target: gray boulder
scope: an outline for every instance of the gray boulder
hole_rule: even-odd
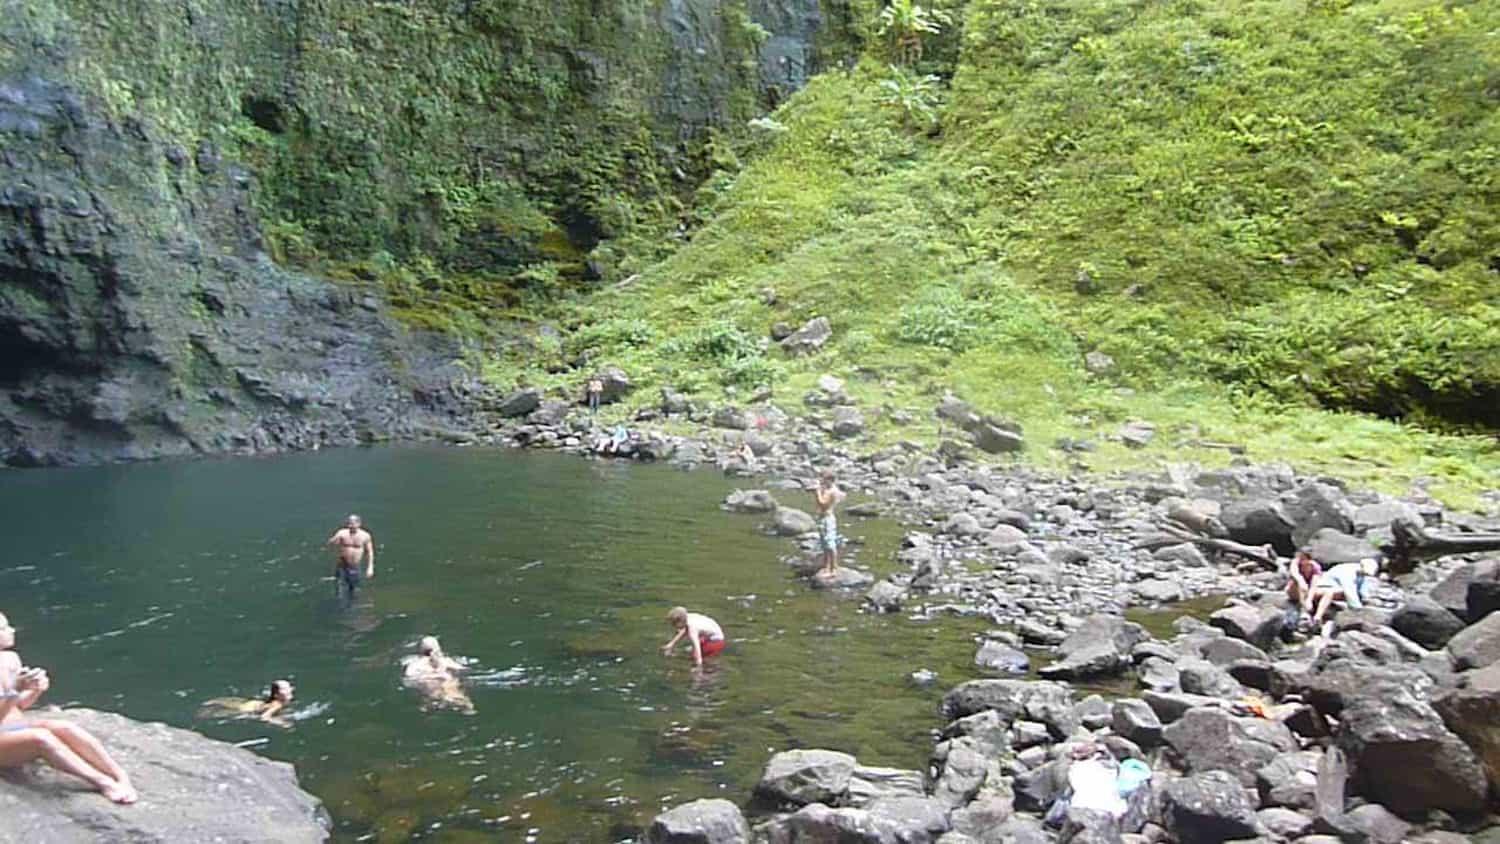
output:
[[[1316,807],[1315,795],[1318,765],[1324,754],[1316,751],[1299,751],[1279,755],[1256,771],[1256,785],[1264,805],[1311,810]]]
[[[857,408],[844,406],[838,408],[834,411],[831,429],[831,433],[838,438],[847,438],[856,436],[864,432],[867,424],[863,415]]]
[[[1168,782],[1163,791],[1163,812],[1168,829],[1182,842],[1221,842],[1255,837],[1259,831],[1255,810],[1237,779],[1225,771],[1211,770]]]
[[[995,641],[986,641],[980,647],[975,657],[975,663],[978,667],[992,672],[1024,675],[1030,669],[1030,659],[1024,652]]]
[[[950,808],[966,805],[984,790],[996,791],[1006,795],[1010,793],[999,767],[999,760],[994,743],[975,736],[960,736],[941,742],[935,747],[928,766],[932,774],[929,790],[933,798]]]
[[[1130,740],[1144,749],[1150,749],[1162,743],[1163,724],[1147,703],[1137,699],[1119,699],[1114,702],[1112,709],[1111,728],[1114,733]]]
[[[779,803],[802,805],[813,803],[839,805],[848,799],[851,778],[856,766],[856,758],[844,753],[819,749],[786,751],[774,755],[769,761],[756,788],[757,794]]]
[[[768,844],[818,844],[822,842],[838,842],[842,844],[932,844],[948,830],[947,811],[928,798],[914,797],[879,799],[865,808],[831,808],[822,804],[809,805],[792,814],[775,819],[762,829]]]
[[[777,507],[774,512],[773,531],[777,535],[787,537],[798,536],[813,532],[816,528],[816,522],[812,516],[803,511],[787,507]]]
[[[1262,809],[1256,813],[1257,822],[1267,832],[1278,840],[1288,841],[1300,838],[1312,830],[1314,823],[1312,818],[1291,809],[1274,806]]]
[[[691,400],[687,395],[667,387],[661,387],[661,395],[660,410],[663,414],[670,415],[688,414],[694,410]]]
[[[319,800],[300,790],[293,766],[165,724],[136,722],[118,715],[85,709],[70,709],[55,713],[40,711],[36,714],[72,722],[102,738],[112,756],[129,772],[142,797],[136,806],[117,806],[49,767],[35,764],[9,773],[0,786],[0,843],[92,844],[101,841],[161,842],[194,841],[232,841],[323,842],[332,826]]]
[[[1487,791],[1485,773],[1474,753],[1445,726],[1439,714],[1428,704],[1405,690],[1393,694],[1355,698],[1344,710],[1336,742],[1349,758],[1360,793],[1396,811],[1410,813],[1436,809],[1463,812],[1479,811],[1485,804]]]
[[[1418,595],[1411,598],[1392,615],[1390,626],[1408,639],[1428,649],[1440,649],[1457,633],[1463,629],[1464,623],[1461,619],[1429,597]]]
[[[1041,669],[1039,673],[1048,679],[1078,679],[1120,673],[1130,666],[1130,653],[1135,646],[1149,638],[1144,628],[1117,616],[1099,614],[1088,618],[1059,645],[1060,660]]]
[[[512,392],[508,395],[496,406],[495,411],[500,416],[508,418],[523,416],[530,413],[540,405],[541,399],[541,392],[534,388],[524,388]]]
[[[1404,844],[1412,839],[1408,836],[1413,827],[1379,804],[1363,804],[1332,820],[1320,820],[1316,827],[1333,833],[1343,841],[1361,842],[1361,844]]]
[[[1463,564],[1456,567],[1427,592],[1427,597],[1462,619],[1467,620],[1466,598],[1468,586],[1473,578],[1475,566],[1471,564]]]
[[[1183,589],[1176,581],[1163,579],[1151,579],[1132,584],[1131,591],[1140,603],[1155,605],[1173,603],[1183,600],[1185,596]]]
[[[710,420],[712,427],[735,430],[745,430],[751,427],[751,420],[749,414],[741,408],[731,405],[726,405],[715,409]]]
[[[965,537],[978,535],[983,529],[976,518],[972,514],[960,512],[949,517],[943,526],[943,532],[951,535]]]
[[[1284,553],[1290,553],[1295,547],[1292,541],[1293,524],[1283,510],[1279,502],[1273,499],[1244,499],[1225,506],[1220,514],[1220,521],[1228,532],[1230,539],[1244,544],[1257,546],[1269,543]]]
[[[748,844],[750,837],[749,826],[736,804],[724,799],[700,799],[674,808],[656,816],[645,835],[645,844]]]
[[[1475,564],[1472,577],[1465,591],[1465,608],[1467,621],[1475,624],[1500,609],[1500,560],[1486,560]]]
[[[1500,688],[1493,684],[1488,688],[1471,688],[1448,691],[1433,700],[1433,708],[1439,713],[1448,729],[1460,737],[1477,756],[1483,766],[1492,791],[1500,795]]]
[[[1313,556],[1326,568],[1336,564],[1354,562],[1374,555],[1378,552],[1367,540],[1347,534],[1332,528],[1322,528],[1313,534],[1306,544]]]
[[[602,382],[603,389],[600,395],[600,403],[607,404],[617,402],[634,389],[634,385],[623,370],[618,367],[610,366],[599,371],[593,376]]]
[[[1309,542],[1315,533],[1325,528],[1348,534],[1353,531],[1353,509],[1342,490],[1329,484],[1313,482],[1304,485],[1297,490],[1291,504],[1285,508],[1287,516],[1294,526],[1292,537],[1293,543],[1299,547]]]
[[[1209,624],[1231,636],[1248,642],[1263,650],[1269,648],[1276,640],[1284,626],[1284,615],[1281,609],[1269,604],[1236,604],[1217,611],[1210,615]]]
[[[815,353],[821,349],[832,336],[831,325],[826,317],[818,317],[807,322],[789,336],[780,341],[781,348],[790,356],[803,356]]]
[[[1018,430],[1012,430],[982,421],[969,432],[974,445],[987,453],[1012,453],[1024,450],[1025,444],[1023,434]]]
[[[739,513],[766,513],[775,511],[779,505],[775,498],[767,490],[742,490],[736,489],[727,496],[724,502],[725,509]]]
[[[869,766],[857,766],[850,776],[848,804],[856,808],[863,808],[873,801],[881,798],[911,796],[921,797],[925,794],[922,772],[912,770]]]
[[[1153,558],[1161,561],[1174,563],[1179,567],[1204,568],[1210,565],[1205,555],[1192,542],[1163,547],[1153,552]]]
[[[1179,684],[1183,692],[1229,700],[1236,700],[1244,695],[1244,689],[1226,670],[1206,660],[1190,657],[1186,657],[1178,661]]]
[[[946,718],[956,719],[993,709],[1007,725],[1021,718],[1047,724],[1057,738],[1064,738],[1079,726],[1072,712],[1074,702],[1069,687],[1053,682],[1002,679],[971,680],[950,690],[942,701],[941,710]]]
[[[865,604],[876,612],[889,613],[900,611],[908,596],[907,591],[899,585],[889,580],[881,580],[874,585],[865,596]]]
[[[1123,844],[1119,820],[1108,812],[1070,806],[1067,812],[1058,838],[1059,844]]]
[[[544,400],[528,415],[527,420],[533,424],[541,426],[556,426],[563,422],[571,410],[571,404],[560,400]]]
[[[869,572],[847,566],[840,566],[830,574],[820,574],[814,573],[809,580],[811,586],[816,589],[861,589],[873,583],[875,579],[874,575]]]
[[[1230,771],[1245,787],[1255,787],[1256,772],[1281,754],[1298,750],[1297,740],[1287,727],[1279,723],[1256,718],[1235,717],[1218,708],[1206,707],[1189,710],[1163,730],[1163,737],[1189,771],[1197,772],[1217,770]]]
[[[976,800],[963,807],[953,810],[949,817],[952,832],[968,836],[974,840],[987,844],[1017,841],[1023,842],[1031,839],[1019,836],[1006,836],[1006,829],[1009,822],[1023,818],[1016,815],[1012,799],[996,796],[991,796]],[[1042,834],[1041,824],[1037,821],[1037,833]],[[1040,841],[1048,840],[1043,836]]]
[[[1500,614],[1491,614],[1454,635],[1447,643],[1447,649],[1455,669],[1460,671],[1476,668],[1483,668],[1500,660]]]

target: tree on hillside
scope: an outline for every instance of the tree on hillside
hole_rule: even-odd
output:
[[[877,34],[889,38],[897,60],[908,65],[914,64],[921,59],[924,38],[940,33],[944,25],[951,24],[952,18],[944,11],[926,7],[912,0],[891,0],[880,14],[880,28]]]

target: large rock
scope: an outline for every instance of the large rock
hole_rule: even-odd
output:
[[[799,536],[816,530],[816,522],[812,516],[803,511],[787,507],[777,507],[774,512],[773,531],[780,536]]]
[[[1221,512],[1220,521],[1229,533],[1229,538],[1237,542],[1255,546],[1270,544],[1283,554],[1290,554],[1295,548],[1292,539],[1293,524],[1275,499],[1245,499],[1228,504]]]
[[[714,427],[735,430],[748,430],[752,424],[750,414],[741,408],[731,405],[726,405],[715,409],[710,419],[710,424]]]
[[[506,396],[495,408],[497,414],[506,418],[523,416],[529,414],[539,406],[541,401],[541,392],[534,388],[524,388],[515,391]]]
[[[1148,704],[1143,701],[1135,699],[1121,699],[1114,702],[1112,710],[1111,728],[1114,733],[1130,740],[1144,749],[1150,749],[1161,743],[1163,726],[1160,720]]]
[[[736,489],[727,496],[724,502],[724,507],[732,512],[745,513],[765,513],[772,512],[777,509],[778,503],[769,491],[763,490],[742,490]]]
[[[1030,669],[1030,659],[1024,652],[995,641],[986,641],[981,646],[975,656],[975,664],[980,668],[997,673],[1024,674]]]
[[[1256,771],[1257,786],[1263,805],[1314,810],[1318,766],[1323,754],[1315,751],[1300,751],[1279,755]]]
[[[1021,718],[1047,724],[1058,739],[1071,734],[1078,724],[1072,711],[1074,703],[1071,692],[1066,686],[1053,682],[1000,679],[968,681],[949,691],[942,701],[941,708],[946,718],[955,719],[993,709],[1007,725]]]
[[[833,808],[820,804],[813,804],[768,823],[763,829],[767,844],[822,844],[827,841],[842,844],[932,844],[949,828],[946,809],[927,798],[913,797],[879,799],[863,809],[849,808]]]
[[[1427,596],[1435,602],[1462,619],[1467,619],[1466,599],[1468,586],[1473,578],[1475,566],[1471,564],[1463,564],[1456,567],[1428,591]]]
[[[777,754],[770,759],[756,788],[757,793],[776,802],[800,805],[815,803],[838,805],[847,800],[851,777],[856,766],[856,758],[844,753],[819,749],[786,751]]]
[[[605,404],[617,402],[634,389],[634,385],[623,370],[617,367],[607,367],[595,373],[594,377],[601,381],[603,388],[600,397],[600,402]]]
[[[1217,708],[1205,707],[1190,710],[1163,730],[1163,738],[1189,770],[1195,772],[1222,770],[1231,772],[1245,787],[1255,787],[1256,772],[1281,754],[1298,750],[1297,740],[1287,727],[1277,722],[1257,718],[1237,717]]]
[[[1465,626],[1461,619],[1429,597],[1418,595],[1411,598],[1392,615],[1390,626],[1407,638],[1426,648],[1434,650],[1440,649]]]
[[[1306,544],[1311,554],[1326,568],[1336,564],[1356,562],[1364,558],[1374,556],[1378,552],[1367,540],[1347,534],[1332,528],[1322,528],[1313,534]]]
[[[535,425],[547,427],[556,426],[562,423],[567,417],[572,408],[568,402],[557,400],[543,400],[527,417],[529,422]]]
[[[1448,641],[1447,648],[1455,669],[1460,671],[1475,668],[1483,668],[1500,660],[1500,614],[1492,614],[1459,632]]]
[[[1353,531],[1353,510],[1342,490],[1331,485],[1319,482],[1313,482],[1304,485],[1297,490],[1291,504],[1285,508],[1287,516],[1294,526],[1292,534],[1293,543],[1299,547],[1309,542],[1320,529],[1331,529],[1347,535]]]
[[[1335,650],[1340,641],[1336,638],[1311,665],[1287,661],[1273,663],[1270,675],[1270,690],[1276,698],[1295,693],[1324,715],[1336,716],[1351,702],[1363,696],[1393,694],[1405,689],[1424,695],[1432,686],[1432,680],[1416,667],[1405,665],[1375,665],[1355,655]]]
[[[881,580],[874,585],[865,596],[866,605],[877,612],[888,613],[900,611],[908,596],[907,590],[901,586],[889,580]]]
[[[331,824],[319,801],[300,789],[292,765],[262,758],[248,751],[163,724],[134,722],[116,714],[73,708],[56,714],[100,737],[113,757],[129,772],[142,797],[138,805],[117,806],[47,766],[31,765],[0,780],[0,841],[4,844],[91,844],[102,841],[155,842],[319,842],[327,840]]]
[[[1221,842],[1255,837],[1258,831],[1255,810],[1236,777],[1222,770],[1212,770],[1168,782],[1164,789],[1163,811],[1168,827],[1179,840],[1186,842]]]
[[[1281,632],[1285,623],[1283,610],[1269,604],[1236,604],[1217,611],[1210,615],[1209,624],[1236,638],[1246,641],[1264,650],[1273,644]]]
[[[1397,812],[1412,813],[1435,809],[1469,812],[1483,808],[1487,793],[1485,773],[1474,753],[1446,727],[1436,710],[1407,691],[1400,691],[1393,694],[1355,698],[1344,710],[1337,741],[1349,758],[1360,793]]]
[[[932,774],[929,790],[933,798],[952,809],[967,804],[984,790],[997,791],[1006,795],[1010,794],[1000,769],[996,743],[974,736],[961,736],[941,742],[935,747],[928,766]]]
[[[1433,708],[1439,713],[1448,729],[1458,736],[1476,753],[1484,768],[1493,793],[1500,795],[1500,689],[1492,687],[1487,689],[1475,688],[1449,691],[1433,699]]]
[[[1116,616],[1100,614],[1088,618],[1059,645],[1060,660],[1043,668],[1038,672],[1044,677],[1055,679],[1077,679],[1118,673],[1129,667],[1131,649],[1150,638],[1143,627]]]
[[[848,804],[856,808],[861,808],[880,798],[924,795],[924,782],[922,773],[914,770],[867,766],[857,766],[850,776]]]
[[[724,799],[700,799],[674,808],[656,816],[645,835],[645,844],[748,844],[750,837],[749,826],[736,804]]]
[[[822,348],[831,337],[832,333],[831,325],[826,317],[818,317],[807,322],[791,335],[780,341],[780,345],[789,356],[800,356],[813,354]]]
[[[1465,611],[1467,620],[1471,623],[1476,623],[1500,609],[1500,560],[1486,560],[1475,564],[1472,576],[1465,591]]]
[[[1025,447],[1024,437],[1019,428],[1011,429],[1015,426],[1002,427],[983,420],[969,432],[975,446],[988,453],[1010,453],[1022,451]]]
[[[831,427],[831,433],[838,438],[847,438],[856,436],[864,432],[866,425],[865,416],[855,407],[838,407],[834,412]]]

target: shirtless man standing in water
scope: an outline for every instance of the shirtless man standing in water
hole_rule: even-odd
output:
[[[360,516],[351,514],[346,521],[346,525],[335,533],[326,543],[336,548],[336,566],[334,572],[337,593],[341,595],[347,593],[347,600],[351,602],[361,581],[359,567],[362,561],[367,558],[364,574],[364,578],[373,578],[375,558],[373,537],[363,529]]]

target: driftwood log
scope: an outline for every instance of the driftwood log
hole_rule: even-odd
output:
[[[1404,574],[1413,571],[1420,562],[1449,555],[1486,552],[1500,550],[1500,533],[1441,534],[1428,532],[1422,524],[1410,519],[1396,519],[1391,522],[1392,541],[1380,548],[1387,560],[1386,569],[1393,574]]]
[[[1251,546],[1226,539],[1201,535],[1177,524],[1168,524],[1161,527],[1161,535],[1147,537],[1133,547],[1138,549],[1153,550],[1177,544],[1190,543],[1202,548],[1251,560],[1268,569],[1274,570],[1279,567],[1278,559],[1273,549],[1268,546]]]

